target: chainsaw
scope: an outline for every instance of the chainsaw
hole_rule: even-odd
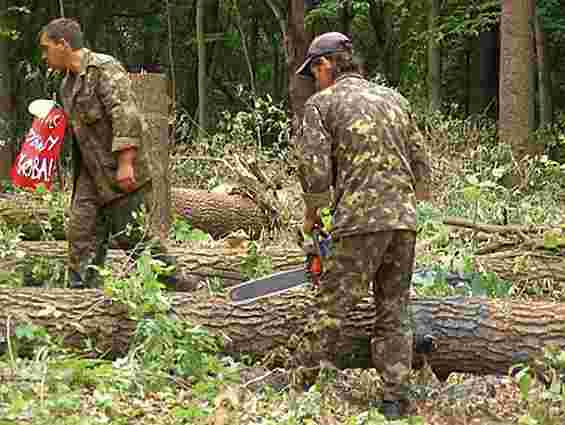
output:
[[[234,304],[238,305],[251,303],[260,299],[284,293],[294,288],[302,287],[310,285],[314,288],[318,288],[320,284],[320,277],[323,269],[322,264],[322,259],[330,255],[331,237],[330,233],[317,225],[312,232],[311,240],[302,239],[301,244],[306,256],[304,266],[286,271],[280,272],[245,282],[231,288],[228,293],[229,300]]]

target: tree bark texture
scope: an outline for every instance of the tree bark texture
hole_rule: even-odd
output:
[[[8,46],[9,40],[5,37],[0,37],[0,181],[9,181],[11,168],[14,157],[14,143],[11,125],[12,124],[15,107],[14,93],[12,91],[11,70],[8,61]],[[5,21],[3,22],[5,18],[0,15],[0,31],[7,30]],[[6,0],[0,0],[0,11],[7,10],[7,4]]]
[[[501,48],[500,97],[499,136],[501,141],[512,145],[515,159],[520,161],[527,153],[536,154],[535,146],[528,144],[531,100],[530,85],[531,62],[533,57],[532,28],[529,21],[533,16],[532,0],[502,0],[501,32]]]
[[[242,229],[252,238],[257,238],[269,221],[260,208],[250,199],[242,195],[210,192],[201,190],[175,189],[172,195],[174,211],[189,221],[193,227],[204,230],[214,238],[219,238],[225,236],[231,232]]]
[[[474,263],[477,270],[494,273],[500,278],[512,282],[518,290],[530,291],[536,289],[545,293],[549,291],[551,296],[562,298],[555,290],[561,291],[565,294],[565,263],[561,254],[543,249],[523,248],[513,240],[506,240],[506,242],[494,242],[478,249],[474,257]],[[179,269],[184,282],[177,290],[191,290],[208,279],[219,278],[224,286],[232,286],[249,278],[250,269],[243,264],[247,261],[253,261],[253,256],[248,254],[247,241],[234,241],[233,247],[229,238],[223,243],[215,243],[209,247],[193,244],[170,247],[171,254],[177,258]],[[0,269],[9,272],[32,270],[35,264],[36,273],[41,268],[40,276],[56,275],[67,258],[67,247],[65,242],[22,242],[17,244],[13,253],[5,254],[0,260]],[[270,258],[272,272],[287,270],[304,265],[304,252],[297,246],[290,246],[270,246],[259,248],[257,254],[258,258]],[[122,251],[110,249],[107,264],[117,273],[124,273],[126,257]]]
[[[412,299],[410,309],[412,314],[414,330],[417,336],[430,335],[435,338],[436,349],[425,355],[427,363],[441,379],[453,372],[484,374],[506,374],[517,358],[538,356],[546,345],[554,345],[565,349],[565,304],[538,302],[521,303],[480,298]],[[135,326],[122,305],[108,298],[100,291],[39,290],[28,289],[0,289],[0,335],[5,338],[8,330],[12,335],[16,326],[29,323],[45,327],[52,336],[61,335],[67,344],[76,346],[90,338],[97,350],[118,355],[125,354]],[[215,334],[226,336],[225,352],[232,354],[250,353],[261,357],[282,346],[292,353],[294,336],[300,337],[310,314],[318,307],[314,291],[307,289],[300,289],[281,296],[264,299],[252,305],[240,306],[231,305],[221,298],[212,298],[205,294],[172,294],[174,318],[203,326]],[[336,349],[339,367],[370,367],[370,336],[374,315],[373,302],[369,297],[351,311],[341,333],[341,339]],[[417,356],[415,366],[419,366],[424,358]]]
[[[499,49],[498,45],[499,31],[498,26],[492,29],[482,32],[479,37],[480,52],[479,63],[480,97],[478,113],[486,113],[491,117],[496,118],[498,114],[499,62]]]
[[[290,0],[288,3],[288,27],[285,41],[287,53],[288,77],[289,79],[288,88],[290,112],[292,123],[291,132],[291,139],[297,130],[302,118],[305,101],[314,93],[314,83],[295,74],[300,65],[304,62],[309,45],[313,36],[306,31],[304,22],[305,12],[304,0]]]
[[[202,140],[206,133],[207,123],[207,85],[206,58],[205,31],[204,25],[205,21],[205,0],[197,0],[196,5],[197,10],[196,19],[196,24],[198,51],[198,126],[199,124],[198,133],[199,140]]]
[[[49,201],[44,198],[35,195],[31,193],[13,194],[6,193],[0,196],[0,222],[14,228],[21,226],[20,231],[23,240],[39,240],[49,235],[56,240],[61,240],[65,239],[64,221],[65,217],[64,207],[59,203],[51,205]]]
[[[170,247],[170,254],[177,259],[177,264],[183,278],[187,280],[187,284],[192,283],[191,289],[199,283],[207,279],[216,278],[220,279],[224,287],[240,283],[248,279],[253,265],[246,266],[246,262],[253,260],[253,256],[249,255],[246,245],[233,247],[227,244],[216,243],[213,247],[202,247],[196,244],[191,244]],[[44,268],[56,268],[67,261],[67,244],[63,242],[49,241],[40,242],[25,242],[17,244],[13,252],[0,258],[0,269],[7,272],[19,270],[18,265],[25,261],[31,268],[33,264],[42,264]],[[300,248],[282,247],[259,247],[255,257],[270,258],[271,267],[273,272],[288,270],[302,266],[305,260],[305,254]],[[128,269],[124,266],[127,259],[122,250],[109,249],[107,265],[118,275],[127,273]],[[44,270],[42,275],[49,275],[49,270]],[[45,259],[50,259],[47,265]]]
[[[553,106],[551,76],[550,67],[548,61],[548,56],[546,50],[546,38],[542,20],[536,8],[535,25],[536,55],[537,61],[539,99],[539,106],[540,126],[546,126],[551,124],[553,120]]]
[[[192,226],[212,235],[217,238],[242,229],[252,238],[258,237],[263,229],[269,227],[270,219],[259,206],[246,196],[237,194],[217,193],[201,190],[194,190],[179,188],[171,188],[171,195],[172,211],[190,222]],[[0,197],[0,221],[12,226],[22,225],[21,231],[24,240],[36,240],[45,239],[47,235],[57,240],[65,240],[64,220],[66,212],[63,204],[50,205],[49,201],[28,193],[15,195],[9,194]],[[160,193],[155,193],[157,197],[155,204],[161,214],[165,214],[165,208],[158,202],[165,202],[166,194]],[[154,226],[161,223],[160,219]]]
[[[429,0],[428,30],[432,33],[428,42],[428,85],[429,107],[430,111],[433,112],[439,111],[441,107],[441,50],[436,38],[437,37],[433,32],[440,17],[440,10],[441,6],[439,0]]]
[[[166,239],[171,225],[171,192],[169,176],[169,114],[171,107],[171,100],[167,93],[167,78],[161,74],[150,73],[146,74],[131,74],[132,86],[138,100],[139,106],[144,116],[148,129],[148,141],[145,145],[149,148],[148,157],[153,180],[152,201],[151,209],[152,227],[156,234],[160,236],[162,240]]]

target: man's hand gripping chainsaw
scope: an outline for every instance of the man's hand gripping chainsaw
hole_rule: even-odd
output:
[[[313,228],[311,239],[309,240],[304,239],[302,243],[302,248],[306,254],[305,267],[307,276],[315,288],[318,289],[320,285],[320,279],[323,269],[323,257],[329,257],[331,245],[331,234],[320,226],[318,225]]]

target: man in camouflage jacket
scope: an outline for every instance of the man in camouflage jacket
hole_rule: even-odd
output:
[[[412,363],[413,334],[407,308],[415,253],[416,229],[416,199],[429,199],[428,184],[430,169],[423,138],[416,126],[406,99],[392,89],[368,82],[358,71],[354,61],[351,41],[342,33],[321,34],[311,43],[306,60],[297,73],[315,79],[318,91],[306,102],[301,130],[294,143],[298,174],[304,194],[305,208],[304,230],[308,234],[319,220],[320,208],[331,207],[334,221],[332,226],[333,252],[325,263],[320,288],[321,309],[312,319],[298,352],[301,362],[313,364],[322,361],[333,360],[336,353],[347,355],[347,348],[339,347],[340,327],[352,307],[368,295],[369,285],[373,285],[376,313],[373,338],[371,343],[373,364],[381,373],[384,385],[384,412],[387,417],[398,417],[406,406],[404,390]]]
[[[111,56],[94,52],[83,47],[81,27],[75,20],[59,18],[48,23],[40,33],[40,45],[43,58],[51,69],[67,72],[61,86],[60,95],[64,109],[70,120],[73,136],[74,183],[70,217],[67,229],[67,236],[69,244],[69,279],[71,288],[82,288],[96,285],[98,280],[97,272],[90,266],[104,264],[108,245],[111,240],[135,258],[149,244],[155,254],[162,254],[160,258],[170,264],[172,260],[165,255],[165,247],[135,220],[136,213],[146,207],[145,223],[150,223],[152,183],[146,153],[146,125],[136,103],[129,76],[121,64]]]

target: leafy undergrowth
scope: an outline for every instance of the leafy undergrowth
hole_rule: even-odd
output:
[[[137,271],[126,278],[117,279],[107,273],[106,294],[127,307],[139,324],[128,353],[124,357],[111,359],[87,346],[82,352],[71,351],[41,329],[30,326],[16,327],[10,336],[0,340],[0,424],[43,425],[92,424],[299,425],[373,425],[386,423],[379,411],[378,403],[382,396],[381,380],[375,370],[344,370],[318,384],[296,390],[294,371],[264,368],[259,359],[233,358],[222,354],[222,340],[189,323],[174,321],[168,314],[170,305],[146,259],[140,262]],[[417,271],[414,281],[414,294],[418,296],[450,296],[525,297],[520,287],[488,271],[478,270],[475,263],[477,243],[473,233],[457,231],[442,222],[449,215],[484,224],[559,224],[562,215],[559,195],[564,175],[562,166],[546,157],[526,158],[519,166],[522,182],[519,188],[507,184],[513,164],[509,148],[493,142],[494,127],[432,117],[424,126],[434,152],[434,202],[418,204]],[[543,358],[516,367],[503,376],[482,377],[453,373],[441,383],[428,368],[413,372],[411,389],[412,407],[409,418],[388,423],[444,425],[489,424],[551,425],[565,423],[565,352],[547,348]],[[187,159],[175,162],[176,169],[186,169],[192,187],[206,188],[223,182],[219,170]],[[194,231],[186,222],[175,221],[170,239],[181,244],[187,241],[208,243],[208,236]],[[242,265],[246,276],[253,277],[272,271],[269,259],[258,256],[250,244],[249,260]],[[5,256],[15,249],[17,236],[14,229],[0,227],[0,242]],[[203,152],[186,153],[217,156],[230,150],[222,139],[214,138]],[[208,282],[209,291],[222,291],[222,282]],[[557,296],[552,288],[541,295]],[[12,285],[11,279],[0,279],[1,284]]]
[[[381,379],[374,369],[336,371],[308,386],[304,385],[297,370],[271,369],[262,366],[259,359],[252,360],[244,356],[238,359],[223,354],[224,339],[186,321],[171,317],[170,300],[157,279],[157,272],[167,272],[147,256],[142,256],[135,271],[126,278],[106,275],[104,292],[127,308],[128,316],[138,324],[127,354],[120,358],[108,359],[88,343],[81,351],[67,349],[43,329],[32,325],[20,325],[7,334],[0,347],[0,424],[179,424],[212,425],[240,424],[273,425],[365,425],[390,423],[403,424],[483,424],[487,423],[560,424],[565,414],[565,353],[557,349],[547,350],[543,358],[519,365],[505,376],[478,377],[453,373],[443,382],[439,382],[429,367],[413,371],[409,393],[412,403],[410,415],[400,420],[387,422],[378,410],[383,391]],[[421,295],[436,295],[451,285],[439,271],[434,278],[414,285]],[[496,282],[474,274],[466,291],[496,286]]]
[[[401,420],[385,422],[375,402],[380,399],[380,379],[374,370],[343,370],[325,381],[321,392],[319,383],[299,391],[289,389],[289,372],[281,369],[269,370],[257,366],[251,367],[225,356],[207,354],[196,374],[186,374],[179,370],[166,370],[166,360],[160,367],[150,366],[136,355],[110,360],[85,358],[61,349],[40,332],[23,329],[16,333],[14,346],[27,338],[35,339],[36,345],[32,356],[25,358],[8,353],[0,363],[0,424],[203,424],[212,425],[235,424],[287,425],[310,424],[341,424],[350,425],[394,423],[399,424],[488,424],[492,423],[543,424],[560,424],[565,414],[565,388],[561,383],[559,369],[553,368],[548,376],[555,378],[548,388],[539,384],[526,367],[513,377],[474,377],[453,373],[445,383],[439,383],[427,368],[414,373],[412,415]]]

